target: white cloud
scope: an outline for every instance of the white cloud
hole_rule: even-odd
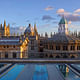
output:
[[[63,9],[58,9],[57,12],[58,16],[64,17],[63,16],[69,21],[80,21],[80,14],[76,13],[72,13],[68,12]]]
[[[48,6],[48,7],[44,9],[47,11],[55,9],[51,6]]]
[[[64,13],[65,12],[64,9],[59,9],[58,8],[57,13]]]
[[[80,9],[78,9],[73,12],[78,13],[80,12]]]
[[[12,34],[16,33],[14,34],[20,33],[18,34],[24,33],[24,32],[26,28],[26,26],[19,26],[15,27],[10,27],[10,33]]]

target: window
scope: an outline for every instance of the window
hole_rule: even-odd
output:
[[[68,47],[67,46],[63,46],[63,50],[68,50]]]
[[[60,46],[56,46],[56,50],[60,50]]]
[[[1,52],[0,54],[0,59],[1,57]]]
[[[17,57],[16,53],[13,53],[13,58],[16,58]]]
[[[75,50],[75,46],[71,46],[70,50]]]
[[[15,48],[15,45],[12,47]]]
[[[40,40],[40,46],[44,45],[43,44],[42,40],[41,42]]]
[[[31,46],[31,50],[34,50],[34,46]]]
[[[77,50],[80,50],[80,46],[77,46]]]
[[[8,53],[5,53],[5,58],[8,58]]]
[[[34,44],[34,42],[35,41],[31,40],[31,44]]]
[[[4,48],[6,48],[5,45]]]
[[[53,45],[49,44],[51,45],[49,47],[51,51],[53,49]]]

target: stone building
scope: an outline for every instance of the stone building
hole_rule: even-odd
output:
[[[27,58],[28,56],[28,51],[27,53],[28,49],[27,51],[28,47],[27,45],[28,43],[28,38],[26,37],[23,36],[25,35],[21,36],[15,36],[17,35],[12,36],[10,35],[9,24],[7,25],[9,26],[6,26],[6,22],[4,20],[4,25],[3,27],[1,23],[0,30],[0,58]]]
[[[6,25],[6,21],[4,19],[4,25],[1,24],[0,27],[0,36],[10,36],[10,34],[9,23],[7,27]]]
[[[29,25],[25,30],[23,35],[17,36],[10,36],[9,25],[8,26],[8,31],[6,27],[5,27],[6,25],[4,21],[4,28],[1,27],[1,29],[4,29],[5,31],[0,31],[1,32],[0,41],[0,58],[80,58],[80,39],[75,36],[69,34],[68,28],[68,24],[67,20],[64,17],[60,20],[59,24],[58,33],[57,33],[53,35],[52,34],[50,38],[47,37],[49,36],[42,37],[39,35],[37,30],[36,23],[33,28],[30,23]],[[2,33],[4,32],[4,34]]]
[[[59,23],[58,33],[54,34],[51,38],[45,37],[40,37],[39,35],[37,40],[36,37],[32,37],[31,36],[30,41],[28,45],[29,49],[28,48],[28,53],[29,57],[32,57],[37,58],[35,57],[42,58],[79,58],[80,56],[80,39],[74,36],[71,36],[68,31],[68,22],[67,21],[63,16]],[[37,48],[36,46],[37,44]],[[35,46],[32,46],[33,45]]]
[[[59,23],[58,33],[56,33],[53,37],[49,38],[47,38],[47,39],[43,41],[44,47],[44,57],[46,57],[51,58],[49,57],[54,58],[76,58],[80,57],[80,39],[74,36],[71,36],[68,31],[68,23],[66,19],[64,18],[62,18]]]
[[[11,36],[7,37],[3,36],[1,37],[0,38],[0,58],[27,58],[28,56],[27,51],[27,47],[28,39],[26,38],[23,42],[22,39],[21,40],[20,36]]]

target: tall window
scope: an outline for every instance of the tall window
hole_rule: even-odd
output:
[[[1,57],[1,52],[0,54],[0,59]]]
[[[5,58],[8,58],[8,53],[5,53]]]
[[[15,53],[13,53],[13,58],[16,58],[17,56],[17,54]]]
[[[71,50],[75,50],[75,46],[71,46],[70,49]]]
[[[67,46],[63,46],[63,50],[68,50],[68,47]]]
[[[34,46],[31,46],[31,50],[34,50]]]
[[[60,50],[60,46],[56,46],[56,50]]]
[[[49,47],[50,49],[51,51],[53,49],[53,45],[51,43]]]
[[[77,46],[77,50],[80,50],[80,46]]]
[[[31,44],[34,44],[34,40],[31,40]]]

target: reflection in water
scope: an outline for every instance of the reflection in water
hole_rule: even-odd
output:
[[[33,80],[48,80],[48,75],[46,65],[35,65],[35,71],[33,76]]]
[[[0,64],[0,68],[4,66],[4,64]]]
[[[61,71],[65,78],[65,80],[80,80],[80,77],[78,76],[69,69],[68,66],[64,65],[60,64],[62,65],[59,65],[57,66],[60,71]]]

